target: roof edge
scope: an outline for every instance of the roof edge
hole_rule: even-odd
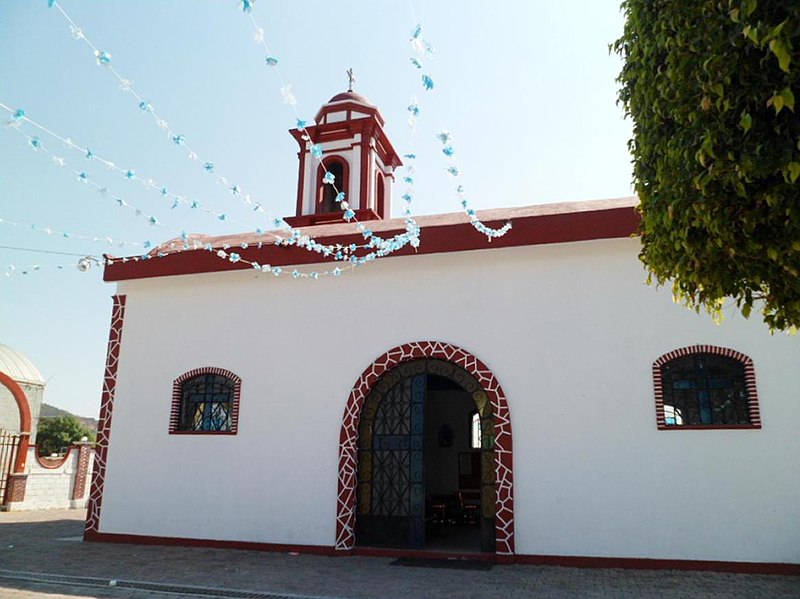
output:
[[[640,221],[636,196],[615,199],[538,205],[480,211],[478,215],[486,226],[496,228],[511,220],[512,228],[506,235],[487,242],[486,237],[474,229],[464,213],[453,213],[415,217],[422,230],[420,247],[415,250],[407,246],[387,257],[455,252],[629,237],[637,233]],[[188,242],[216,248],[238,248],[242,262],[231,263],[204,249],[188,250],[169,253],[170,244],[184,244],[184,240],[173,240],[159,246],[146,258],[117,258],[110,256],[104,271],[104,281],[117,281],[157,277],[253,269],[248,262],[281,266],[318,264],[322,262],[319,255],[296,246],[278,246],[269,240],[272,236],[250,233],[224,236],[191,235]],[[347,245],[364,241],[352,223],[313,225],[300,229],[302,234],[315,238],[319,243]],[[370,230],[383,237],[388,237],[405,231],[405,218],[370,221]],[[287,238],[286,230],[270,232]]]

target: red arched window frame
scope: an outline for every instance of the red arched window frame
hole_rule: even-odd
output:
[[[652,368],[656,409],[657,429],[662,430],[737,429],[761,429],[760,411],[756,385],[755,373],[752,359],[746,355],[733,349],[707,345],[693,345],[674,350],[663,355],[654,362]],[[667,423],[667,416],[665,408],[663,370],[664,366],[675,360],[697,354],[723,356],[739,363],[743,369],[744,385],[747,392],[747,408],[750,424],[711,424],[675,425]]]
[[[352,203],[349,191],[349,165],[345,159],[340,156],[326,156],[323,161],[319,165],[317,171],[317,192],[314,213],[319,214],[334,212],[340,209],[337,203],[334,210],[326,210],[326,189],[335,196],[336,194],[332,186],[323,182],[326,171],[333,171],[334,164],[341,167],[341,178],[337,176],[334,184],[336,189],[340,192],[344,192],[346,201]],[[328,204],[328,208],[333,207]]]
[[[238,431],[239,402],[241,391],[241,378],[226,369],[211,367],[203,367],[184,373],[173,382],[173,391],[169,427],[169,434],[219,435],[235,435]],[[232,388],[229,412],[229,426],[223,430],[201,430],[193,429],[187,430],[183,427],[181,421],[183,402],[183,386],[186,382],[203,375],[211,375],[225,378]]]

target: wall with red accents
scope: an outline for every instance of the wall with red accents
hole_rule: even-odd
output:
[[[89,494],[89,481],[91,480],[94,457],[93,442],[78,442],[70,447],[65,455],[55,458],[40,458],[37,454],[38,449],[35,445],[28,448],[25,472],[26,477],[23,497],[18,500],[12,499],[6,509],[15,511],[28,510],[82,508],[86,507]]]
[[[756,316],[748,322],[729,309],[722,325],[673,303],[669,290],[647,287],[636,239],[619,238],[387,258],[337,278],[295,280],[247,270],[121,281],[117,293],[126,299],[120,342],[115,348],[112,396],[102,481],[92,533],[330,548],[336,547],[343,419],[354,387],[379,358],[394,348],[422,341],[437,341],[474,356],[502,387],[513,434],[513,545],[507,545],[518,556],[575,556],[800,564],[800,524],[796,503],[800,492],[800,401],[800,338],[768,333]],[[760,407],[761,429],[662,431],[658,427],[651,365],[672,350],[700,344],[733,349],[752,359]],[[169,435],[173,380],[200,366],[222,368],[242,378],[236,435]]]

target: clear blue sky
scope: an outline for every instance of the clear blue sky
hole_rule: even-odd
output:
[[[286,82],[292,84],[301,117],[311,120],[322,103],[347,87],[346,68],[355,68],[357,90],[379,107],[386,120],[388,133],[398,151],[418,153],[414,214],[448,213],[459,209],[435,133],[450,130],[469,199],[476,209],[630,196],[631,165],[626,146],[632,128],[615,103],[619,62],[607,49],[623,28],[618,0],[406,2],[360,0],[271,2],[256,0],[253,11]],[[286,131],[294,126],[294,113],[282,100],[275,73],[264,65],[264,52],[253,40],[253,25],[235,0],[141,0],[125,2],[63,0],[58,2],[97,47],[112,54],[112,64],[202,158],[214,161],[218,172],[246,190],[277,217],[294,214],[298,147]],[[85,43],[74,40],[63,17],[44,0],[6,0],[0,4],[0,103],[24,109],[31,119],[103,157],[254,228],[266,226],[264,219],[233,197],[176,147],[95,59]],[[113,285],[103,283],[99,268],[81,274],[75,267],[78,257],[0,249],[0,342],[27,353],[49,381],[44,401],[90,417],[98,414]],[[49,153],[33,151],[15,129],[0,128],[0,219],[115,240],[160,242],[175,236],[172,231],[152,226],[72,177],[71,169],[86,170],[92,180],[178,231],[215,233],[236,232],[244,227],[183,207],[173,209],[160,197],[23,124],[22,130],[40,137]],[[0,245],[90,255],[137,252],[0,224]],[[437,52],[426,64],[436,87],[425,92],[412,65],[409,39],[417,21]],[[423,107],[415,137],[409,131],[406,108],[414,95]],[[20,275],[23,267],[39,264],[41,271]],[[52,155],[63,157],[68,167],[55,166]],[[7,278],[9,264],[18,269]]]

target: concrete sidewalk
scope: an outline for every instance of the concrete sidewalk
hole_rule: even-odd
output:
[[[329,557],[232,550],[81,542],[85,512],[81,510],[50,510],[46,511],[0,513],[0,598],[31,599],[60,593],[69,597],[116,597],[132,599],[152,599],[170,597],[240,597],[244,599],[282,599],[290,595],[308,597],[395,599],[471,599],[494,598],[511,599],[620,598],[711,599],[732,598],[797,599],[800,595],[800,577],[731,574],[696,572],[566,568],[518,565],[497,565],[486,571],[391,566],[392,558],[352,557]]]

